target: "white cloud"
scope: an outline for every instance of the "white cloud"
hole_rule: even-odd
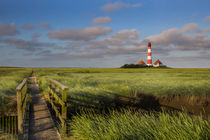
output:
[[[48,30],[52,29],[51,25],[45,22],[41,22],[36,25],[38,26]]]
[[[72,51],[72,47],[83,47],[87,48],[81,51],[79,51],[74,54],[74,57],[78,56],[83,57],[93,58],[96,57],[103,57],[107,55],[113,56],[114,55],[133,54],[131,53],[136,54],[140,52],[145,51],[146,47],[146,41],[136,40],[140,35],[140,33],[135,30],[137,29],[133,29],[129,30],[122,30],[106,38],[101,39],[99,40],[87,41],[77,42],[73,44],[69,44],[68,48]]]
[[[49,24],[45,22],[38,22],[40,23],[32,24],[24,24],[22,27],[22,29],[27,30],[33,30],[40,27],[44,29],[48,30],[52,29],[50,24]]]
[[[103,24],[111,22],[111,21],[110,17],[106,16],[107,17],[102,17],[94,18],[92,21],[93,24]]]
[[[107,39],[113,39],[113,40],[117,39],[118,40],[133,39],[137,39],[140,35],[140,33],[135,30],[137,29],[132,29],[130,30],[122,30],[113,35],[109,38]]]
[[[15,26],[15,24],[13,23],[0,23],[0,36],[9,35],[15,35],[19,33],[19,32]]]
[[[194,29],[197,29],[197,26],[196,24],[187,24],[181,29],[174,28],[168,29],[157,35],[149,36],[147,39],[151,41],[153,44],[161,46],[167,48],[167,47],[172,49],[179,50],[197,50],[206,49],[210,49],[210,38],[208,35],[201,33],[194,32],[193,34],[188,35],[184,34],[190,31],[197,31]],[[210,28],[205,28],[207,29],[198,29],[198,30],[206,31]],[[172,46],[174,47],[171,47]]]
[[[210,21],[210,15],[208,16],[203,20],[207,22]]]
[[[33,33],[32,36],[32,38],[38,38],[43,34],[39,33]]]
[[[75,47],[86,46],[87,48],[94,49],[107,48],[109,46],[121,46],[121,47],[129,45],[130,46],[137,46],[143,41],[136,40],[140,35],[140,33],[135,30],[137,29],[133,29],[129,30],[122,30],[108,37],[100,39],[101,40],[84,41],[77,42],[69,45],[70,48]]]
[[[48,36],[48,37],[57,39],[62,40],[90,40],[95,39],[100,36],[105,35],[111,32],[112,30],[111,28],[107,27],[88,27],[90,28],[76,29],[70,29],[55,31],[49,33]]]
[[[182,30],[183,32],[187,32],[192,31],[197,29],[198,25],[199,24],[193,23],[189,23],[191,24],[188,24],[184,26],[183,26]]]
[[[204,29],[206,32],[210,32],[210,27],[208,27]]]
[[[22,29],[27,30],[32,30],[36,28],[36,26],[32,24],[24,24],[22,27]]]
[[[20,49],[28,51],[34,51],[41,50],[41,47],[52,47],[56,45],[54,43],[40,42],[39,42],[35,40],[27,40],[15,38],[2,38],[4,39],[0,39],[1,42],[6,44],[14,46],[18,49]]]
[[[108,12],[115,11],[119,10],[123,8],[129,8],[134,7],[132,8],[139,7],[142,5],[137,3],[138,4],[132,4],[121,2],[113,2],[115,3],[110,3],[106,4],[101,7],[101,10]]]

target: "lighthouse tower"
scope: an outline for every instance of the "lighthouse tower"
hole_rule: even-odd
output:
[[[147,64],[148,66],[152,66],[152,62],[151,53],[151,42],[148,42],[148,49],[147,60]]]

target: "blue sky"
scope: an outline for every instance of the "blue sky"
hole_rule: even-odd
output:
[[[0,0],[0,66],[14,66],[37,67],[118,67],[126,63],[137,63],[142,58],[146,62],[147,41],[152,41],[152,56],[153,62],[159,58],[165,64],[171,67],[210,67],[210,7],[210,0],[178,0],[174,1],[162,0],[123,0],[119,1],[111,0],[79,0],[75,1],[71,0],[12,0]]]

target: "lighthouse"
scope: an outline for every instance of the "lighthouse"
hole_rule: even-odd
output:
[[[151,42],[148,42],[148,46],[147,59],[147,63],[145,64],[143,60],[139,61],[136,65],[136,68],[149,67],[168,67],[162,63],[159,59],[154,62],[156,63],[152,64],[152,57],[151,46]],[[123,67],[127,68],[131,67],[129,68],[134,68],[134,65],[132,64],[128,65],[130,64],[124,64],[127,65]]]
[[[152,66],[152,62],[151,51],[151,42],[149,42],[148,45],[148,49],[147,60],[147,64],[148,66]]]

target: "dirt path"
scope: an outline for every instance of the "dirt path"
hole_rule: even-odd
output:
[[[31,77],[32,87],[32,99],[30,116],[29,133],[29,140],[59,140],[61,139],[57,131],[53,121],[51,117],[51,115],[48,109],[47,105],[45,101],[40,95],[38,84],[36,82],[36,77]]]

